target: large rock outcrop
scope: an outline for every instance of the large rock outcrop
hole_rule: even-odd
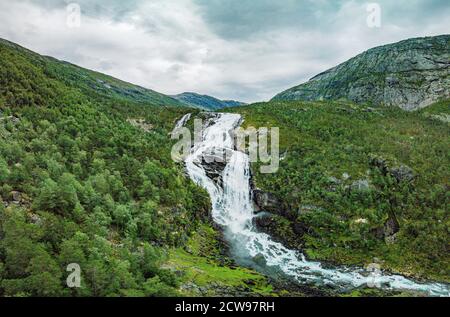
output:
[[[346,62],[316,76],[308,82],[281,93],[273,98],[273,100],[298,100],[311,101],[344,99],[359,103],[370,103],[376,105],[397,106],[407,110],[414,110],[423,108],[441,99],[450,98],[450,35],[411,39],[400,42],[371,49],[353,58]]]

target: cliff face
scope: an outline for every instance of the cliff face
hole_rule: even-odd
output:
[[[411,39],[397,43],[375,48],[367,51],[338,66],[316,76],[306,83],[290,89],[275,96],[272,100],[302,100],[309,101],[346,99],[359,103],[371,103],[376,105],[397,106],[409,111],[423,108],[442,98],[450,98],[450,34],[441,36]]]

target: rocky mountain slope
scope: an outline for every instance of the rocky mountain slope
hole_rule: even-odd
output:
[[[237,101],[227,100],[220,100],[216,98],[210,96],[197,94],[195,93],[186,92],[181,94],[173,96],[172,97],[185,104],[191,107],[199,108],[205,110],[215,111],[223,108],[241,106],[245,104]]]
[[[376,105],[398,106],[406,110],[416,110],[427,106],[439,100],[450,97],[450,35],[442,35],[440,36],[411,39],[371,49],[341,64],[314,77],[308,82],[290,89],[279,94],[273,98],[274,101],[293,100],[313,101],[346,99],[358,103],[368,103]]]

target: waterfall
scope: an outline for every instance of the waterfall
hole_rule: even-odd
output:
[[[190,119],[192,115],[193,114],[189,113],[185,115],[178,121],[177,121],[175,126],[172,132],[171,133],[172,136],[180,129],[185,126],[185,125]]]
[[[422,292],[432,296],[450,296],[449,285],[437,283],[422,284],[398,275],[391,275],[383,273],[376,276],[368,275],[365,269],[344,267],[324,268],[320,262],[308,261],[300,252],[286,248],[281,244],[273,241],[269,235],[257,231],[253,224],[253,220],[255,216],[251,197],[250,178],[250,165],[248,155],[234,150],[234,140],[231,132],[240,124],[241,116],[237,114],[219,114],[213,123],[204,130],[201,143],[194,146],[185,162],[187,170],[192,180],[208,191],[212,201],[212,214],[214,221],[224,228],[224,234],[230,245],[231,251],[235,256],[250,262],[257,257],[264,260],[265,266],[278,271],[302,284],[327,285],[344,291],[366,285],[370,285],[389,290],[409,290]],[[203,156],[217,150],[225,150],[229,155],[223,174],[223,187],[219,185],[208,177],[202,162]]]

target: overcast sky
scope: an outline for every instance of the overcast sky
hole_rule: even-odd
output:
[[[189,91],[212,95],[224,99],[234,99],[249,102],[267,100],[279,92],[308,80],[312,76],[338,64],[369,48],[413,37],[437,35],[450,33],[450,6],[448,0],[345,1],[337,0],[88,0],[71,1],[57,0],[0,0],[0,37],[13,41],[44,55],[48,55],[108,74],[130,82],[168,94],[174,94]],[[368,27],[368,3],[378,3],[381,9],[381,27]],[[67,9],[67,3],[77,2],[81,9],[81,25],[74,28],[74,20]]]

